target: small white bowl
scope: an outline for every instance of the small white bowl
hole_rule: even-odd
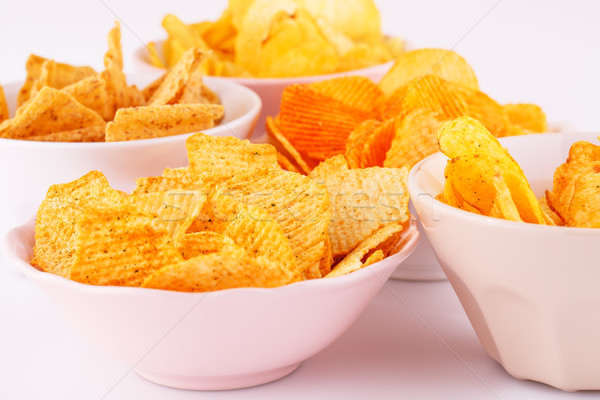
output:
[[[132,190],[136,178],[161,174],[165,167],[180,167],[188,164],[185,141],[191,133],[160,138],[120,142],[76,143],[56,143],[6,139],[0,139],[0,186],[2,193],[0,200],[0,231],[27,218],[43,199],[49,187],[53,184],[71,181],[92,170],[98,170],[104,173],[113,187],[123,190]],[[253,92],[240,85],[218,79],[206,78],[205,83],[218,94],[225,108],[224,119],[219,125],[203,132],[211,135],[244,138],[249,137],[254,127],[261,108],[260,98]],[[143,87],[154,80],[160,74],[154,73],[128,75],[128,83]],[[16,95],[22,83],[13,83],[5,86],[5,95],[14,114]]]
[[[442,191],[447,158],[440,152],[418,163],[409,174],[409,191],[422,225],[440,264],[458,296],[485,350],[514,377],[542,382],[566,391],[587,390],[600,390],[600,313],[600,229],[555,227],[515,222],[481,216],[448,206],[433,198]],[[521,166],[538,198],[551,187],[555,169],[565,161],[571,144],[579,140],[586,140],[596,144],[598,134],[561,134],[530,135],[503,139],[502,143]]]
[[[304,281],[276,288],[249,288],[231,289],[207,293],[186,293],[143,288],[96,286],[83,284],[37,270],[29,264],[34,242],[34,222],[14,228],[3,238],[2,247],[9,261],[45,293],[48,297],[89,340],[130,365],[142,377],[157,383],[178,388],[202,390],[234,389],[262,384],[281,378],[296,369],[302,361],[314,355],[328,346],[350,327],[385,283],[396,266],[406,258],[418,243],[419,232],[414,224],[406,231],[407,244],[399,253],[345,276]]]
[[[257,93],[260,97],[263,103],[263,108],[258,120],[255,131],[255,136],[258,136],[265,132],[265,122],[267,116],[274,116],[278,114],[282,94],[285,88],[293,84],[303,84],[335,78],[344,76],[357,75],[367,77],[377,84],[393,64],[393,60],[385,63],[366,68],[337,73],[298,77],[282,78],[247,78],[225,77],[214,77],[217,79],[234,82],[243,85]],[[140,47],[134,52],[133,59],[133,64],[136,71],[144,72],[153,71],[165,71],[150,64],[148,55],[148,51],[146,47]],[[158,51],[161,51],[163,41],[156,41]]]

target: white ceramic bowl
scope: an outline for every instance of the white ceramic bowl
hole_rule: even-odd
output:
[[[158,175],[167,167],[178,167],[187,165],[187,155],[185,147],[185,141],[189,133],[161,138],[122,142],[96,143],[54,143],[4,139],[0,139],[0,186],[2,193],[0,197],[0,231],[28,218],[32,210],[36,208],[43,199],[49,186],[53,184],[71,181],[78,178],[91,170],[99,170],[105,174],[114,188],[128,190],[133,187],[135,179],[144,176]],[[219,125],[203,132],[213,135],[246,138],[251,134],[261,108],[260,98],[246,87],[222,80],[206,78],[206,84],[218,94],[225,108],[224,119]],[[128,84],[138,84],[141,88],[154,80],[158,75],[154,73],[128,75]],[[14,113],[15,99],[21,83],[5,85],[6,96]]]
[[[248,387],[272,381],[291,373],[304,360],[324,349],[350,327],[385,283],[396,266],[404,260],[417,244],[419,235],[414,223],[406,233],[409,240],[401,252],[370,266],[341,277],[304,281],[277,288],[253,288],[231,289],[208,293],[184,293],[142,288],[93,286],[79,283],[48,273],[40,272],[29,264],[34,242],[34,223],[30,223],[13,229],[3,238],[3,249],[9,260],[49,297],[74,325],[91,341],[133,367],[138,374],[156,383],[179,388],[210,390]]]
[[[600,229],[553,227],[507,221],[478,215],[448,206],[432,198],[442,191],[446,156],[438,153],[418,163],[411,171],[409,177],[409,190],[424,230],[443,269],[459,298],[485,350],[514,377],[542,382],[567,391],[600,389],[600,313]],[[554,170],[565,161],[571,144],[579,139],[597,143],[597,134],[562,134],[531,135],[503,139],[502,143],[521,166],[537,196],[541,196],[545,189],[551,189]]]
[[[265,121],[267,116],[274,116],[278,114],[282,94],[285,88],[293,84],[302,84],[325,80],[343,76],[354,75],[360,75],[369,78],[376,83],[380,81],[393,64],[393,60],[382,64],[366,68],[338,73],[299,77],[283,78],[244,78],[226,77],[214,78],[237,83],[247,87],[257,93],[260,97],[263,103],[263,108],[258,120],[255,131],[257,136],[265,132]],[[140,72],[157,71],[165,71],[150,64],[146,47],[140,47],[135,52],[133,56],[133,64],[135,69]],[[158,51],[161,51],[162,41],[156,41]]]

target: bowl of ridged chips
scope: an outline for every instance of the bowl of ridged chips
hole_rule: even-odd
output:
[[[567,391],[600,389],[600,374],[597,367],[600,357],[597,339],[600,334],[600,319],[597,313],[600,301],[597,283],[600,279],[600,147],[597,134],[557,133],[496,139],[477,120],[462,117],[444,124],[436,135],[442,152],[424,159],[414,167],[409,176],[409,191],[425,232],[445,273],[459,298],[486,352],[516,378],[542,382]]]
[[[218,137],[197,133],[185,140],[190,164],[186,167],[165,169],[161,175],[139,178],[130,194],[112,188],[103,174],[94,170],[72,182],[50,186],[34,221],[11,230],[4,239],[3,250],[12,264],[38,285],[82,333],[96,344],[128,363],[141,376],[164,385],[189,389],[230,389],[263,384],[289,374],[304,360],[328,346],[354,322],[396,268],[416,246],[419,234],[408,213],[407,168],[368,168],[351,171],[343,158],[335,157],[321,164],[308,176],[280,168],[275,147],[267,144],[257,144],[231,137]]]
[[[370,0],[348,2],[337,0],[316,1],[310,0],[271,0],[237,1],[233,0],[217,20],[185,23],[175,15],[166,15],[161,22],[167,34],[166,39],[152,42],[137,50],[135,59],[138,70],[145,71],[160,68],[170,68],[189,48],[198,48],[206,52],[208,56],[202,67],[205,75],[222,77],[248,87],[258,93],[265,105],[257,126],[262,133],[265,116],[276,114],[283,89],[293,83],[307,83],[344,75],[360,75],[378,81],[391,66],[391,61],[404,51],[403,39],[382,35],[380,14],[374,2]]]
[[[124,75],[120,42],[120,30],[117,25],[108,36],[109,49],[104,56],[105,70],[98,72],[87,66],[74,66],[35,55],[30,56],[26,64],[27,81],[4,85],[4,90],[0,90],[0,158],[3,164],[0,181],[3,188],[2,205],[2,226],[8,221],[15,221],[21,214],[42,199],[49,185],[72,180],[91,170],[101,170],[117,189],[131,189],[135,179],[140,176],[160,173],[166,166],[177,167],[186,165],[185,140],[190,134],[201,130],[211,135],[225,135],[246,138],[251,133],[261,108],[260,98],[248,89],[235,83],[205,78],[199,74],[197,67],[203,57],[200,51],[191,50],[168,72]]]

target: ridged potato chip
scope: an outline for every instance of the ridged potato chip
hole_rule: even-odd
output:
[[[386,155],[390,148],[396,132],[396,123],[395,119],[390,119],[379,122],[375,120],[370,119],[362,122],[349,136],[346,145],[345,157],[350,168],[365,168],[377,166],[383,168]]]
[[[358,76],[346,76],[312,83],[307,85],[312,89],[332,99],[340,102],[356,109],[363,113],[368,114],[378,107],[385,99],[383,93],[376,84],[366,77]]]
[[[246,250],[242,247],[238,245],[227,235],[210,231],[185,233],[177,245],[177,249],[181,254],[184,259],[192,258],[200,255],[220,252],[227,247],[229,252],[233,252],[237,251],[241,256],[245,256]]]

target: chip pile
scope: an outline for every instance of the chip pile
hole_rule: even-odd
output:
[[[315,168],[309,176],[285,170],[279,166],[276,148],[267,144],[256,144],[230,137],[216,137],[197,132],[186,140],[190,166],[176,169],[167,168],[161,176],[139,178],[132,193],[128,194],[112,189],[102,173],[93,171],[75,181],[51,186],[38,211],[36,221],[34,255],[31,263],[39,269],[87,284],[135,286],[180,291],[201,292],[240,287],[275,287],[303,280],[344,275],[396,253],[403,245],[402,234],[409,221],[406,168],[368,168],[350,171],[344,157],[334,157]]]
[[[345,1],[337,0],[229,0],[229,6],[217,20],[186,24],[174,15],[166,15],[161,23],[168,35],[160,52],[155,43],[149,43],[148,51],[151,64],[161,68],[173,66],[187,49],[197,48],[211,52],[202,65],[204,74],[214,76],[255,77],[287,77],[316,75],[360,69],[389,61],[403,52],[405,43],[399,38],[389,38],[382,35],[380,14],[372,0]]]
[[[441,150],[449,159],[445,168],[445,180],[443,192],[437,196],[438,200],[457,208],[478,214],[514,221],[550,225],[577,227],[600,228],[600,146],[584,141],[572,144],[567,161],[556,169],[552,191],[547,191],[545,196],[537,200],[521,168],[494,136],[478,121],[469,117],[461,117],[443,124],[436,135]]]
[[[469,116],[479,120],[496,137],[543,132],[547,131],[546,116],[538,106],[531,104],[513,104],[501,105],[479,90],[478,81],[471,67],[456,52],[440,49],[422,49],[404,53],[398,57],[394,65],[378,84],[360,76],[336,78],[320,82],[288,86],[282,95],[279,115],[267,118],[267,131],[282,154],[281,164],[286,168],[308,174],[318,163],[336,155],[344,155],[350,168],[385,167],[410,167],[423,158],[438,151],[436,133],[444,122],[463,116]]]
[[[18,107],[14,117],[10,118],[4,93],[0,86],[0,138],[38,141],[79,142],[123,141],[161,137],[198,131],[211,128],[223,118],[224,110],[217,95],[203,83],[200,65],[207,54],[195,48],[183,54],[179,62],[159,79],[142,90],[133,85],[128,85],[123,70],[123,60],[120,39],[120,28],[118,24],[108,34],[109,49],[104,57],[104,71],[98,73],[89,67],[77,67],[61,63],[32,54],[26,64],[27,78],[17,97]]]

